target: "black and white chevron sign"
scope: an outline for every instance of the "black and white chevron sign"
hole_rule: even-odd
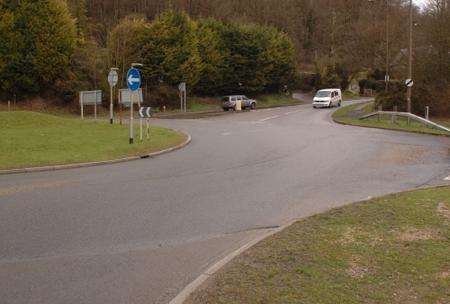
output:
[[[141,118],[151,118],[152,116],[152,108],[150,107],[141,107],[139,110],[139,114]]]
[[[414,83],[412,79],[408,79],[405,81],[405,85],[408,87],[413,87]]]

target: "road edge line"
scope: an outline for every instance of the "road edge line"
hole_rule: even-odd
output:
[[[137,156],[133,156],[110,160],[84,163],[74,164],[58,165],[52,166],[34,167],[18,169],[0,170],[0,176],[3,175],[19,174],[30,173],[45,172],[66,170],[80,168],[84,168],[115,164],[133,161],[139,160],[141,159],[152,158],[175,151],[184,148],[192,142],[192,138],[190,134],[177,130],[173,130],[179,132],[186,137],[185,141],[175,146],[162,150],[150,153]]]

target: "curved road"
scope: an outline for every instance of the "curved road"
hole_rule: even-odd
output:
[[[160,121],[154,123],[184,130],[192,135],[193,141],[186,149],[152,159],[100,167],[55,172],[0,176],[0,302],[6,304],[21,303],[77,303],[166,303],[211,264],[256,236],[291,219],[303,217],[357,200],[425,185],[442,184],[450,172],[449,138],[336,125],[330,119],[331,110],[314,110],[307,105],[227,115],[208,119]]]

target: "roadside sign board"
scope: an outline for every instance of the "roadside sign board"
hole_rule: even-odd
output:
[[[131,102],[132,94],[129,89],[120,89],[119,92],[119,102],[122,106],[127,107],[127,108],[131,106]],[[143,103],[143,94],[142,89],[138,89],[135,94],[138,96],[136,97],[134,97],[134,102],[138,102],[136,103],[141,104]]]
[[[94,114],[96,119],[97,117],[97,105],[101,105],[102,103],[102,91],[98,90],[96,91],[81,91],[79,94],[79,99],[81,111],[81,118],[84,119],[84,106],[89,105],[94,105]]]
[[[408,79],[405,81],[405,85],[410,88],[413,87],[414,83],[412,79]]]
[[[116,70],[111,70],[108,76],[108,82],[111,87],[115,87],[117,85],[118,81],[118,74]]]
[[[141,107],[139,111],[139,114],[141,118],[151,118],[152,116],[152,108],[150,107]]]
[[[141,75],[138,69],[134,68],[132,68],[128,71],[127,76],[127,85],[130,91],[134,92],[140,89],[141,87],[142,80],[141,79]]]
[[[96,91],[81,91],[80,94],[80,104],[83,105],[100,105],[102,102],[102,91],[98,91],[100,90]]]
[[[186,84],[187,83],[183,82],[181,84],[180,82],[178,89],[179,87],[179,91],[184,92],[186,92]]]

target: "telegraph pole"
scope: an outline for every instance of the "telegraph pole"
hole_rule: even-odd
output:
[[[389,33],[390,29],[390,9],[389,0],[386,0],[386,62],[385,91],[387,92],[389,91],[390,71],[390,37]]]
[[[412,74],[413,54],[413,5],[412,0],[410,0],[410,5],[409,36],[409,58],[408,75],[408,79],[413,79]],[[412,108],[411,103],[412,91],[412,87],[407,87],[407,112],[411,113]]]

